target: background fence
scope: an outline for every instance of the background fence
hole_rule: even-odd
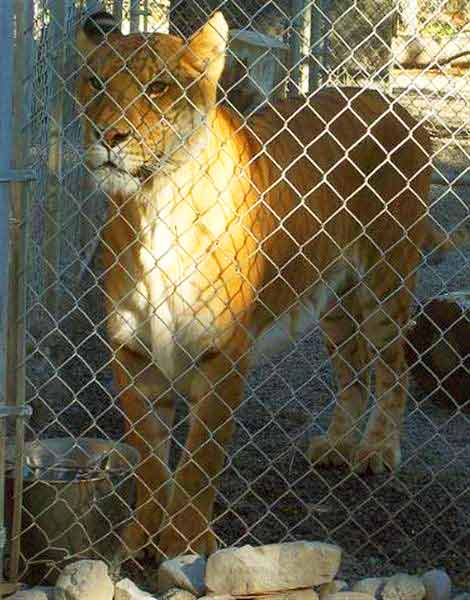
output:
[[[250,374],[245,399],[236,415],[238,430],[216,500],[215,530],[222,544],[261,543],[306,538],[335,540],[345,549],[344,576],[351,578],[400,571],[417,572],[431,565],[444,564],[460,588],[470,588],[470,419],[465,407],[435,402],[435,396],[412,382],[404,436],[404,463],[397,473],[363,478],[342,470],[312,470],[304,451],[311,433],[323,431],[334,402],[336,387],[318,326],[300,341]],[[82,137],[75,89],[79,64],[74,37],[80,17],[99,4],[69,0],[25,0],[16,4],[16,167],[33,167],[37,180],[14,190],[20,234],[13,295],[11,330],[10,372],[16,375],[9,383],[10,401],[27,402],[34,410],[25,432],[27,441],[58,437],[74,440],[85,438],[123,440],[123,420],[109,366],[110,352],[106,337],[99,243],[106,217],[105,198],[89,181],[81,153]],[[469,1],[356,0],[276,1],[116,1],[100,3],[122,20],[123,32],[154,31],[191,35],[219,5],[233,30],[252,30],[264,35],[252,45],[237,31],[231,50],[249,62],[264,61],[262,91],[236,76],[236,59],[224,78],[229,99],[234,105],[248,88],[249,102],[238,107],[248,113],[257,105],[272,98],[269,92],[270,81],[282,82],[278,94],[309,94],[324,86],[350,84],[379,88],[394,96],[430,129],[433,145],[432,215],[448,231],[468,217],[470,194],[468,185],[470,110],[469,55],[456,56],[470,44]],[[23,551],[36,523],[26,506],[21,531],[13,536],[10,574],[14,578],[21,541],[20,573],[37,580],[54,575],[67,556],[64,539],[43,534],[44,554]],[[425,262],[420,270],[416,302],[417,313],[435,295],[469,288],[469,253],[463,251],[449,255],[438,265]],[[93,536],[86,529],[87,520],[76,506],[66,516],[73,536],[101,556],[109,540],[109,527]],[[43,501],[42,516],[52,504],[73,503],[70,482]],[[188,428],[187,410],[182,402],[171,434],[180,443]],[[106,503],[93,508],[99,516],[116,510],[113,490],[105,488]],[[145,577],[136,562],[125,565],[134,577]],[[441,392],[446,386],[439,380],[435,389]],[[229,88],[237,81],[239,87],[231,95]]]

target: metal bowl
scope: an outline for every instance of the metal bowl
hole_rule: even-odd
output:
[[[43,582],[54,583],[58,573],[68,562],[82,558],[99,558],[111,561],[120,544],[120,533],[131,518],[136,505],[136,489],[134,473],[140,460],[139,453],[129,445],[100,439],[84,438],[77,440],[56,438],[36,441],[25,445],[25,457],[21,544],[22,579],[33,584]],[[14,482],[10,479],[10,488]]]
[[[78,481],[84,480],[91,481],[105,477],[120,477],[135,469],[140,459],[139,454],[134,448],[126,444],[92,438],[82,438],[78,440],[63,438],[53,438],[44,440],[39,440],[25,445],[25,465],[24,476],[25,480],[41,480],[51,482]]]

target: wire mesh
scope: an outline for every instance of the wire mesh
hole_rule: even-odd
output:
[[[412,317],[418,322],[431,298],[468,288],[470,254],[466,248],[448,252],[437,265],[426,253],[417,222],[428,212],[433,225],[448,233],[464,230],[469,210],[469,80],[466,54],[439,65],[432,58],[466,39],[465,4],[361,1],[273,2],[71,2],[34,0],[32,22],[24,34],[31,42],[30,69],[22,95],[31,142],[25,165],[33,165],[39,178],[28,194],[23,227],[26,244],[26,310],[21,317],[26,333],[26,397],[34,412],[27,428],[29,458],[23,504],[20,576],[31,581],[53,580],[64,563],[78,557],[101,557],[144,581],[155,559],[192,549],[204,553],[225,545],[256,544],[306,538],[335,541],[344,548],[343,575],[348,579],[444,565],[460,588],[469,587],[470,461],[468,399],[458,405],[446,385],[458,370],[464,387],[470,378],[466,345],[443,379],[427,367],[424,377],[432,389],[406,379],[414,364],[426,369],[426,356],[439,345],[439,334],[405,366],[400,348]],[[354,470],[356,435],[364,426],[368,444],[382,427],[390,470],[368,454],[372,446],[357,446],[374,473]],[[220,61],[225,26],[220,18],[201,29],[219,7],[230,27],[227,66],[217,87],[218,118],[211,107]],[[102,7],[116,16],[126,37],[111,31],[107,16],[84,36],[86,18]],[[401,467],[392,415],[397,421],[406,396]],[[341,439],[326,459],[325,437],[311,446],[314,436],[335,435]],[[249,349],[261,337],[254,366],[248,370]],[[216,165],[207,164],[206,150],[218,146]],[[195,36],[208,35],[180,43],[160,35]],[[372,365],[376,371],[369,400],[368,379]],[[138,469],[132,454],[122,442],[139,450]],[[146,546],[154,554],[151,561],[137,552]],[[402,59],[418,40],[422,50]],[[443,340],[449,327],[436,323]],[[372,89],[363,104],[359,97],[365,88]]]

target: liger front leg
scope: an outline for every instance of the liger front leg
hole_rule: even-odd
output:
[[[170,433],[174,417],[174,399],[168,384],[157,369],[142,356],[126,349],[121,349],[115,354],[114,371],[116,380],[121,390],[119,396],[120,405],[123,411],[126,434],[125,441],[137,449],[140,455],[140,462],[135,475],[137,484],[137,503],[134,521],[126,527],[122,535],[124,545],[123,553],[133,554],[143,549],[160,529],[168,503],[170,487],[170,474],[168,468]]]
[[[246,371],[246,359],[236,363],[225,355],[218,354],[197,367],[190,388],[190,427],[185,446],[174,477],[169,507],[169,522],[163,531],[159,541],[159,550],[167,557],[173,557],[190,551],[205,555],[211,554],[217,547],[215,536],[211,528],[216,480],[222,469],[226,456],[226,452],[234,431],[233,413],[242,400]]]

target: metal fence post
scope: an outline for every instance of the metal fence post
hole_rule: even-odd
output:
[[[49,39],[53,47],[50,67],[53,71],[51,97],[52,107],[50,111],[51,117],[49,125],[49,142],[48,161],[49,173],[46,203],[46,240],[44,254],[46,261],[45,296],[44,304],[52,315],[56,316],[60,291],[59,275],[60,269],[59,262],[60,240],[61,201],[62,189],[61,184],[63,143],[62,139],[64,100],[64,85],[62,79],[64,70],[65,48],[63,41],[65,37],[65,3],[61,0],[53,0],[50,5],[51,12],[50,35]]]
[[[292,36],[292,78],[297,87],[297,91],[301,93],[308,93],[309,89],[309,56],[311,44],[311,31],[312,3],[308,0],[294,0],[292,3],[292,15],[294,32]]]
[[[2,75],[2,84],[0,88],[0,232],[0,243],[1,247],[0,256],[0,405],[6,405],[6,360],[8,293],[9,254],[10,214],[10,183],[12,179],[12,102],[13,90],[12,86],[13,62],[13,24],[13,0],[3,0],[0,4],[0,40],[2,40],[2,50],[0,54],[0,71]],[[0,583],[3,579],[3,555],[6,541],[4,504],[5,488],[5,475],[4,470],[5,464],[6,434],[5,419],[0,416]]]
[[[11,582],[17,582],[19,568],[23,486],[23,473],[25,436],[25,416],[28,411],[25,405],[26,392],[25,362],[26,322],[25,310],[26,300],[25,269],[27,230],[25,232],[27,208],[26,188],[17,182],[12,188],[11,210],[14,221],[11,230],[10,287],[9,292],[8,331],[7,390],[9,404],[16,404],[18,417],[16,423],[13,507],[10,529],[10,556],[8,576]],[[14,143],[14,164],[16,169],[20,169],[31,162],[31,129],[28,122],[30,108],[31,92],[27,85],[33,54],[33,44],[34,0],[15,0],[16,39],[22,41],[16,46],[14,58],[15,72],[13,137]]]
[[[117,21],[120,23],[122,22],[123,14],[123,0],[113,0],[113,14]]]
[[[319,87],[322,76],[322,68],[323,49],[321,44],[322,28],[323,15],[322,11],[324,3],[318,0],[312,3],[311,10],[311,23],[310,46],[309,50],[311,55],[308,59],[312,62],[312,66],[309,79],[309,91],[313,91]]]
[[[141,12],[140,0],[131,0],[130,5],[129,13],[130,17],[130,32],[133,33],[139,31],[139,27]]]

